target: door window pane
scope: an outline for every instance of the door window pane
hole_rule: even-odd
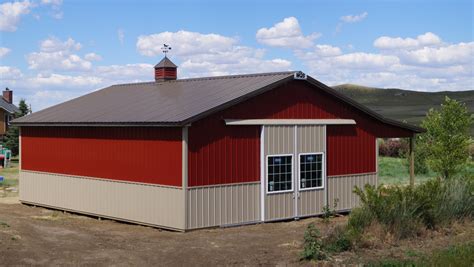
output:
[[[305,154],[300,156],[300,187],[301,189],[322,187],[323,175],[323,154]]]
[[[292,158],[291,154],[286,156],[268,156],[267,167],[267,175],[268,179],[267,183],[267,188],[268,192],[274,192],[292,190]]]

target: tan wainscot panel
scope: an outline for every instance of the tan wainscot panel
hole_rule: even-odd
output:
[[[339,176],[328,177],[328,199],[330,207],[334,207],[334,203],[335,199],[339,200],[337,204],[336,210],[343,211],[352,209],[360,205],[359,197],[355,194],[353,192],[354,187],[357,186],[363,188],[366,184],[377,185],[378,176],[377,173],[365,173],[363,174],[359,174]]]
[[[264,136],[265,176],[266,180],[267,174],[266,164],[268,155],[288,154],[294,154],[295,142],[294,144],[295,133],[294,126],[265,126]],[[266,194],[265,198],[265,219],[266,221],[290,218],[294,217],[295,215],[294,192],[288,192],[284,193],[278,193]],[[296,160],[293,155],[293,168]],[[266,182],[264,186],[268,186]],[[297,185],[293,184],[293,188]]]
[[[99,216],[156,226],[181,230],[185,230],[184,195],[181,188],[145,184],[121,182],[109,180],[53,174],[25,171],[20,171],[20,201],[27,203],[41,205]]]
[[[323,152],[325,155],[326,149],[326,126],[298,126],[297,130],[298,154],[301,153]],[[324,189],[315,189],[313,190],[304,190],[299,192],[298,197],[298,216],[302,217],[320,214],[322,213],[325,202],[325,194]],[[299,165],[298,167],[298,174],[299,172]]]
[[[255,183],[230,184],[213,186],[193,187],[188,189],[187,196],[187,229],[192,229],[216,226],[251,223],[260,220],[260,183]]]

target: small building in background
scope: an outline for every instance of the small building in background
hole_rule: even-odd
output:
[[[151,82],[115,85],[15,120],[15,124],[21,127],[20,201],[26,203],[181,231],[200,228],[282,220],[320,215],[326,205],[333,207],[335,202],[337,211],[347,211],[358,205],[359,201],[352,191],[354,187],[377,183],[377,152],[376,139],[380,137],[411,137],[424,129],[385,118],[301,72],[282,72],[185,79],[177,79],[177,68],[166,56],[155,68],[155,80]]]
[[[0,97],[0,140],[3,135],[5,135],[9,127],[11,121],[13,120],[15,113],[19,112],[19,109],[13,103],[13,91],[8,88],[6,88],[2,93],[2,97]]]

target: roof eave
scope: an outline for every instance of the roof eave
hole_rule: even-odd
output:
[[[320,88],[326,92],[343,101],[348,103],[359,110],[380,121],[383,123],[387,124],[417,133],[422,133],[426,132],[426,129],[413,125],[388,118],[385,117],[363,105],[339,92],[332,88],[324,84],[309,76],[306,81],[307,81],[311,84]]]
[[[287,77],[286,77],[266,86],[237,98],[220,105],[208,110],[191,117],[181,122],[183,126],[194,122],[210,115],[214,113],[225,109],[240,103],[246,100],[271,90],[283,84],[293,80],[294,74],[296,72],[290,72]]]
[[[182,127],[187,125],[177,122],[39,122],[35,123],[29,122],[18,122],[14,120],[10,124],[21,127],[48,127],[52,126],[59,127]]]

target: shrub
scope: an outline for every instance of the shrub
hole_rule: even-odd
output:
[[[431,109],[422,123],[421,126],[428,131],[420,137],[428,152],[427,162],[430,168],[439,174],[442,178],[447,179],[452,177],[464,168],[469,158],[469,146],[471,139],[469,129],[474,117],[471,117],[465,103],[461,103],[447,97],[439,110]]]
[[[362,208],[357,208],[353,209],[349,217],[348,224],[349,229],[352,231],[354,235],[358,235],[362,234],[363,230],[369,226],[374,220],[374,216],[370,209],[366,207],[360,207]]]
[[[334,217],[336,214],[337,207],[339,200],[340,199],[336,198],[334,200],[334,204],[332,210],[331,207],[328,205],[324,205],[322,209],[323,213],[322,217],[325,223],[329,223],[329,218]]]
[[[352,248],[352,244],[353,242],[352,237],[349,231],[347,231],[347,226],[340,225],[336,225],[338,226],[334,227],[327,237],[323,240],[323,246],[324,250],[328,252],[337,253],[350,250]]]
[[[327,254],[323,249],[322,240],[320,232],[313,223],[310,223],[307,228],[304,235],[304,245],[303,251],[301,254],[301,260],[323,260],[327,258]]]
[[[404,154],[403,152],[407,150],[407,143],[403,142],[399,139],[388,139],[380,141],[379,146],[379,155],[381,156],[394,157],[399,157],[403,155]]]
[[[355,188],[354,192],[361,198],[362,206],[351,213],[348,224],[350,230],[359,234],[373,222],[374,220],[384,226],[386,231],[392,234],[397,238],[403,238],[416,235],[423,227],[428,228],[434,228],[439,225],[448,224],[456,220],[461,220],[465,218],[472,218],[474,214],[474,179],[471,177],[446,181],[432,180],[415,187],[407,186],[395,186],[388,188],[381,186],[377,187],[369,185],[365,186],[364,190],[359,188]]]

